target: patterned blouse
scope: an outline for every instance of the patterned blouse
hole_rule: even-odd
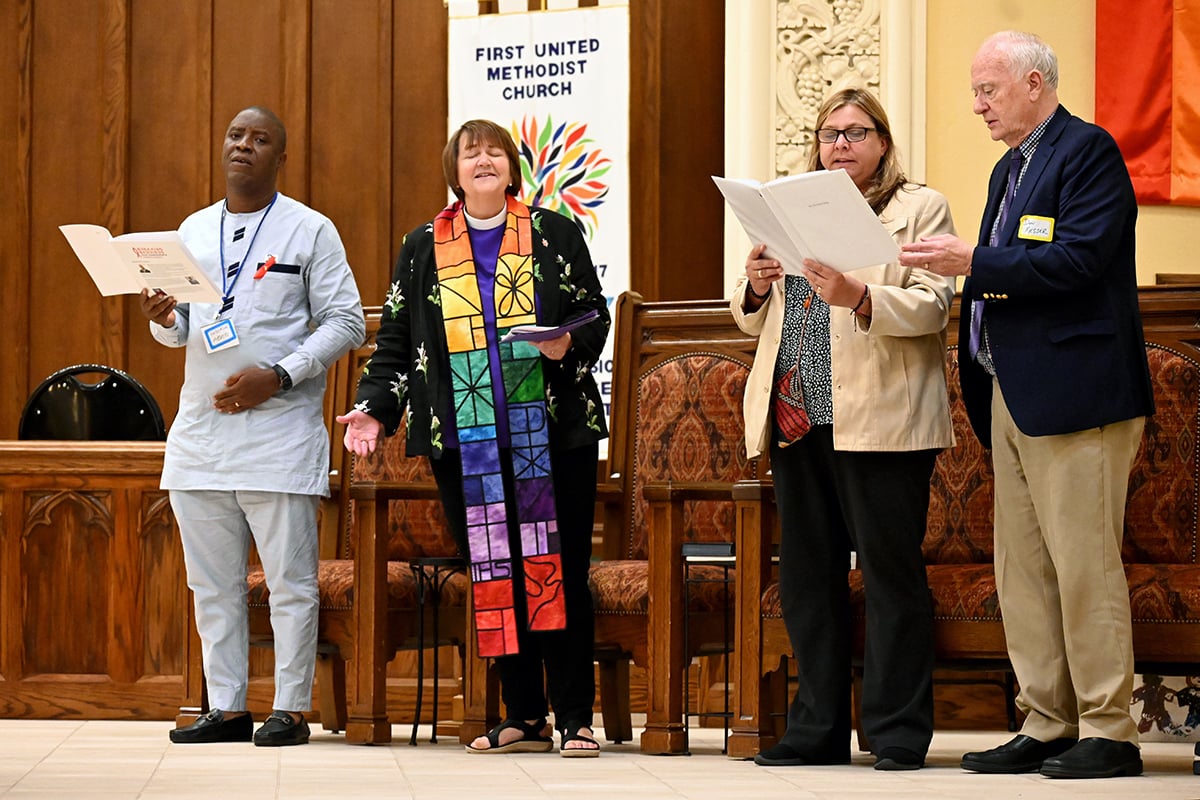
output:
[[[787,275],[784,280],[785,306],[782,336],[774,371],[776,396],[781,393],[779,382],[799,362],[803,401],[812,425],[833,424],[833,402],[832,389],[829,306],[813,291],[810,283],[803,276]],[[813,299],[806,310],[804,301],[809,297]],[[776,425],[776,439],[781,437]]]

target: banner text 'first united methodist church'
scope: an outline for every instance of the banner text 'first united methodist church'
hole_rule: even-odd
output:
[[[483,46],[475,48],[475,61],[487,64],[486,81],[502,84],[501,91],[504,100],[520,100],[571,95],[573,88],[572,76],[584,76],[588,67],[588,56],[600,50],[600,40],[595,38],[532,43],[532,47],[522,44]]]

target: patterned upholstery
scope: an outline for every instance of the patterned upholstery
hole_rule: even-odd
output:
[[[1130,491],[1126,509],[1123,555],[1131,596],[1131,609],[1138,641],[1137,625],[1159,623],[1200,623],[1200,565],[1197,561],[1197,490],[1200,480],[1197,438],[1200,433],[1200,366],[1193,360],[1164,346],[1147,345],[1157,411],[1147,421],[1141,446],[1130,479]],[[1165,656],[1160,650],[1172,650],[1171,642],[1152,645],[1144,636],[1136,650],[1140,660],[1151,660]],[[1192,655],[1200,661],[1200,652]]]
[[[422,557],[454,557],[459,555],[439,500],[407,500],[390,503],[388,508],[390,540],[389,560],[403,560]],[[352,478],[355,482],[370,481],[393,482],[412,485],[434,485],[434,479],[426,457],[407,457],[404,453],[403,424],[397,434],[371,458],[361,459],[356,457],[352,459]],[[355,505],[351,502],[351,520]],[[346,557],[354,557],[351,551]]]
[[[650,480],[731,482],[754,477],[753,466],[745,456],[742,400],[750,366],[727,357],[705,352],[673,357],[641,376],[638,386],[635,432],[634,484]],[[698,502],[685,505],[685,528],[689,541],[733,541],[734,528],[732,502]],[[645,497],[635,492],[629,558],[646,559]]]
[[[1200,484],[1200,460],[1197,453],[1197,438],[1200,434],[1200,365],[1191,358],[1155,343],[1146,343],[1157,409],[1148,421],[1130,479],[1123,549],[1135,628],[1138,623],[1200,623],[1200,564],[1197,560],[1197,488]],[[993,568],[992,515],[993,494],[991,457],[970,430],[958,384],[956,347],[948,350],[949,390],[957,445],[939,454],[932,480],[927,532],[923,545],[936,620],[1001,621]],[[852,614],[860,626],[866,610],[861,572],[850,572]],[[769,584],[762,595],[763,617],[782,618],[777,583]],[[1155,659],[1161,654],[1141,648],[1138,659]]]
[[[624,559],[597,562],[591,569],[590,582],[597,615],[646,615],[648,607],[647,503],[641,489],[646,481],[709,482],[729,483],[754,476],[753,464],[746,459],[741,402],[749,365],[723,355],[699,352],[673,357],[647,370],[638,380],[634,424],[634,449],[630,531]],[[734,532],[733,502],[689,501],[684,504],[684,536],[687,541],[732,542]],[[724,611],[726,600],[720,566],[690,566],[689,612]]]

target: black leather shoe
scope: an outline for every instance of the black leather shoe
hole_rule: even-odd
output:
[[[1061,738],[1046,742],[1021,734],[1004,744],[990,750],[966,753],[962,758],[961,768],[975,772],[997,774],[1015,774],[1039,771],[1046,759],[1063,754],[1076,745],[1076,739]]]
[[[215,709],[200,717],[189,726],[170,730],[169,737],[171,742],[176,743],[250,742],[253,731],[253,720],[250,714],[244,713],[239,716],[226,719],[221,709]]]
[[[1142,774],[1143,766],[1138,747],[1130,742],[1118,741],[1095,737],[1083,739],[1060,756],[1045,759],[1040,770],[1043,776],[1054,778],[1106,778],[1120,776],[1136,776]]]
[[[883,748],[878,754],[874,766],[874,770],[889,771],[914,770],[920,769],[924,764],[924,758],[917,753],[902,747],[891,746]]]
[[[253,741],[256,746],[287,746],[304,744],[309,741],[310,729],[301,713],[299,721],[294,720],[289,713],[282,711],[273,711],[264,723],[253,735]]]
[[[753,756],[754,762],[761,766],[806,766],[840,764],[849,763],[850,759],[848,752],[844,757],[836,758],[825,758],[803,754],[787,744],[781,742]]]

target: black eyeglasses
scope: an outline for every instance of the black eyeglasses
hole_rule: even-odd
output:
[[[862,142],[866,139],[868,132],[877,130],[873,127],[852,127],[844,129],[821,128],[814,131],[819,142],[827,144],[835,144],[839,136],[844,136],[847,142],[852,143]]]

